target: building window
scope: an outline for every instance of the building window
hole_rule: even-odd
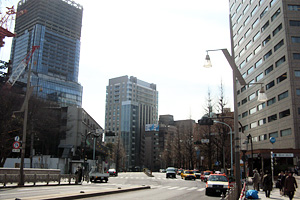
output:
[[[256,5],[255,8],[252,10],[251,15],[253,18],[253,15],[257,12],[258,8]]]
[[[246,26],[248,23],[250,19],[249,15],[244,22],[244,26]]]
[[[273,32],[273,36],[275,36],[282,28],[282,24],[280,24]]]
[[[274,96],[273,98],[267,101],[267,106],[269,106],[275,103],[276,103],[276,98]]]
[[[288,97],[288,91],[286,91],[278,95],[278,101],[280,101]]]
[[[271,21],[275,20],[276,17],[281,13],[281,9],[279,8],[271,17]]]
[[[248,10],[249,6],[247,4],[243,11],[244,16]]]
[[[288,5],[288,10],[293,11],[300,11],[300,5]]]
[[[264,124],[266,124],[266,118],[264,118],[258,121],[258,126],[260,126]]]
[[[281,64],[285,62],[285,56],[283,56],[283,57],[279,59],[279,60],[275,62],[275,66],[277,67],[281,65]]]
[[[300,60],[300,53],[293,53],[293,59],[298,60]]]
[[[266,90],[267,90],[273,87],[274,85],[275,87],[275,83],[274,80],[272,81],[267,84],[266,85]]]
[[[266,103],[264,102],[260,104],[257,106],[257,111],[259,111],[263,109],[264,108],[265,108]]]
[[[243,25],[238,29],[237,34],[240,34],[243,29]]]
[[[247,37],[251,31],[250,27],[245,33],[244,36],[246,39]]]
[[[265,29],[266,31],[266,29],[269,25],[269,21],[268,21],[262,26],[261,31],[262,33]]]
[[[286,109],[288,110],[285,110],[281,112],[279,112],[279,117],[280,119],[286,117],[290,115],[290,109]]]
[[[294,71],[295,77],[300,77],[300,70],[296,70]]]
[[[246,59],[247,62],[249,62],[253,56],[252,52]]]
[[[246,64],[245,60],[239,65],[240,69],[242,69],[245,65]]]
[[[248,111],[244,111],[246,112],[242,113],[242,118],[243,118],[247,116],[248,116]]]
[[[262,141],[267,140],[267,134],[264,134],[259,136],[259,141]]]
[[[296,89],[296,95],[299,96],[300,96],[300,89]]]
[[[252,40],[251,40],[245,45],[245,49],[248,49],[252,44]]]
[[[271,7],[278,1],[276,0],[272,0],[270,3],[270,7]]]
[[[268,9],[268,7],[266,7],[260,15],[260,19],[261,18],[267,13]]]
[[[254,71],[254,66],[251,66],[247,71],[248,76],[250,74]]]
[[[263,56],[264,60],[265,60],[271,56],[272,54],[272,50],[271,50],[268,52]]]
[[[248,97],[249,101],[253,100],[256,96],[256,94],[254,93],[250,94]]]
[[[262,59],[259,60],[254,64],[255,68],[259,67],[262,63]]]
[[[240,20],[242,17],[242,15],[240,15],[237,19],[236,23],[239,24]]]
[[[253,39],[253,43],[260,35],[260,31],[259,31],[254,35]]]
[[[257,18],[252,25],[252,29],[254,29],[259,23],[259,18]]]
[[[243,54],[244,52],[244,49],[242,49],[239,54],[240,58]]]
[[[268,117],[268,122],[276,121],[277,119],[277,114],[275,114]]]
[[[294,36],[292,36],[291,39],[292,39],[292,43],[300,43],[300,37]]]
[[[255,106],[254,108],[253,108],[249,110],[249,115],[253,114],[257,111]]]
[[[246,86],[244,86],[241,88],[241,92],[244,92],[246,90]]]
[[[250,129],[257,127],[257,122],[254,122],[250,124]]]
[[[289,23],[290,21],[290,26],[300,26],[300,21],[298,20],[290,20]]]
[[[277,84],[281,82],[287,78],[287,73],[285,73],[283,74],[277,78]]]
[[[257,54],[261,49],[261,45],[260,45],[254,50],[254,54]]]
[[[238,45],[241,45],[244,39],[244,37],[243,37],[239,40]]]
[[[242,103],[242,105],[246,103],[247,103],[247,98],[245,98],[241,101]]]
[[[236,12],[237,14],[240,9],[241,7],[241,4],[239,4],[236,10]]]
[[[284,40],[282,40],[274,46],[274,52],[278,50],[280,47],[284,45]]]
[[[265,75],[269,74],[272,70],[273,72],[273,65],[272,65],[265,70]]]
[[[273,137],[276,138],[278,137],[278,132],[276,130],[275,132],[269,133],[269,138]]]
[[[281,138],[283,136],[287,136],[292,134],[292,132],[290,128],[289,129],[281,130],[280,132]]]
[[[263,47],[264,46],[269,42],[271,38],[270,35],[262,42]]]
[[[264,77],[264,73],[263,72],[261,73],[257,76],[256,77],[255,79],[257,83],[258,82]]]

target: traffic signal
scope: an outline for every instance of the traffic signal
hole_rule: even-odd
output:
[[[202,117],[199,121],[198,119],[198,124],[201,125],[213,125],[214,123],[213,119],[205,117]]]

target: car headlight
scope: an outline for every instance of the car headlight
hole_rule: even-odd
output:
[[[207,184],[207,187],[213,187],[213,184]]]
[[[228,185],[223,185],[223,188],[229,188]]]

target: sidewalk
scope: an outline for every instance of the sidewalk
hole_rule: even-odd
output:
[[[278,188],[273,188],[272,192],[271,190],[270,198],[268,198],[265,196],[265,192],[261,190],[260,190],[258,194],[260,199],[261,200],[268,200],[272,199],[281,200],[288,200],[290,199],[286,196],[281,196]],[[300,199],[300,176],[295,176],[298,186],[298,188],[297,188],[293,199]],[[247,189],[253,189],[253,186],[251,185],[247,187],[249,188]]]

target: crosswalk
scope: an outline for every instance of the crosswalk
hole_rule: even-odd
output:
[[[158,189],[167,190],[165,189],[170,190],[176,190],[180,191],[184,190],[191,191],[196,191],[201,192],[205,190],[205,188],[191,187],[187,187],[171,186],[166,186],[152,185],[148,185],[153,189]]]

